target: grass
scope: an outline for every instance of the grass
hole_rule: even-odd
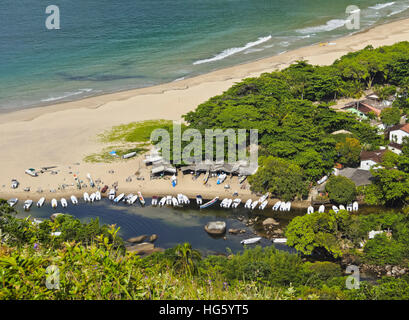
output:
[[[96,153],[89,155],[84,158],[84,161],[90,163],[110,163],[121,160],[122,161],[126,161],[133,158],[126,159],[122,159],[122,156],[128,153],[135,152],[139,155],[140,154],[148,151],[147,144],[145,143],[134,147],[118,146],[112,146],[104,148],[100,153]],[[115,150],[118,156],[114,156],[108,153]]]

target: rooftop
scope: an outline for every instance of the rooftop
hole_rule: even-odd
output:
[[[385,148],[385,150],[367,151],[362,151],[360,155],[360,160],[363,161],[367,160],[371,160],[377,163],[378,163],[382,162],[382,158],[384,154],[387,150]]]
[[[366,185],[371,184],[373,177],[370,171],[354,168],[345,168],[341,170],[339,170],[339,175],[342,176],[346,177],[350,179],[354,182],[356,186]]]

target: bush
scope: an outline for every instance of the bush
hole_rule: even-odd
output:
[[[355,183],[351,180],[345,177],[341,176],[331,176],[325,187],[328,193],[330,200],[337,204],[346,204],[351,202],[355,199],[356,195],[356,188]]]

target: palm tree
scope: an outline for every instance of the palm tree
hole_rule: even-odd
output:
[[[177,246],[175,251],[176,257],[174,264],[175,268],[180,270],[191,276],[197,271],[197,262],[201,260],[201,255],[199,251],[192,249],[192,247],[189,243],[185,243]]]

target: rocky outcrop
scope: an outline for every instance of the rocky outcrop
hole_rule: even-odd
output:
[[[274,225],[276,226],[280,224],[274,219],[272,218],[268,218],[263,221],[263,226],[267,226]]]
[[[226,230],[226,223],[222,221],[216,221],[212,222],[209,222],[204,228],[206,232],[212,235],[221,235],[225,234]]]
[[[155,248],[154,244],[145,242],[142,243],[130,246],[127,246],[126,249],[127,251],[136,253],[136,254],[144,256],[147,255],[151,254],[155,252],[159,252],[165,250],[161,248]]]
[[[146,235],[140,235],[142,236],[133,237],[128,239],[127,242],[134,243],[140,243],[144,241],[148,236]]]
[[[158,235],[154,234],[152,234],[149,238],[149,242],[151,242],[151,243],[157,240],[158,239]]]
[[[230,229],[227,231],[231,234],[237,235],[238,234],[246,233],[246,230],[242,229]]]

